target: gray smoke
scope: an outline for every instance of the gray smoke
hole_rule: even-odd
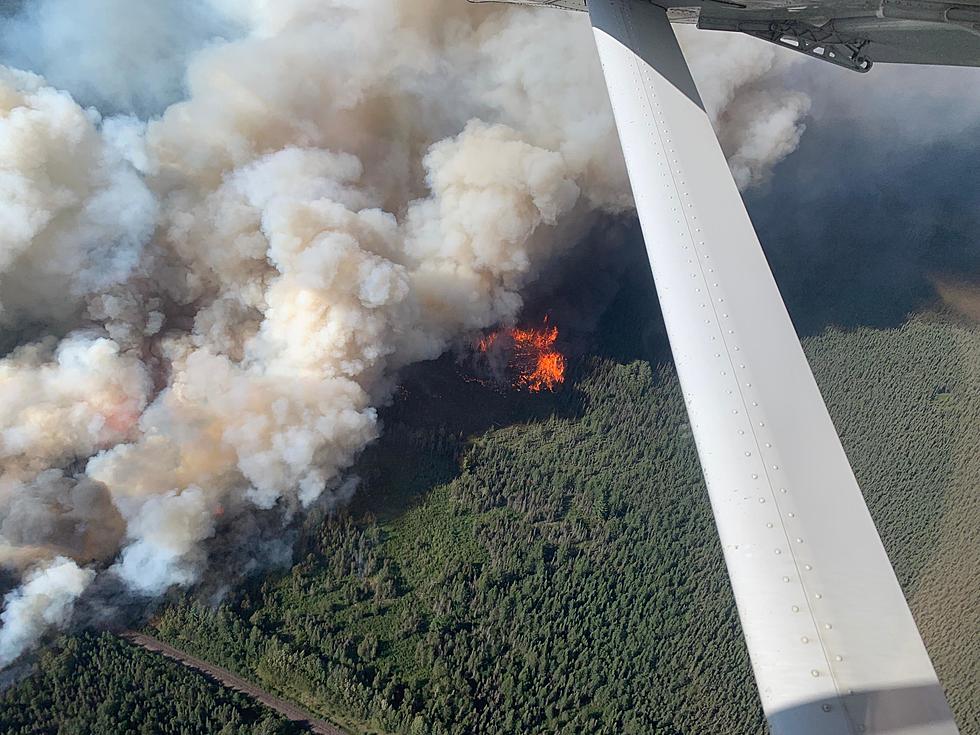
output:
[[[844,326],[899,326],[910,313],[934,304],[940,298],[951,297],[952,307],[969,309],[969,285],[980,283],[980,248],[976,247],[980,223],[980,189],[975,185],[980,156],[976,142],[980,129],[980,68],[966,68],[877,65],[869,75],[847,73],[829,64],[809,64],[789,70],[789,83],[814,99],[805,134],[791,160],[777,167],[770,184],[747,193],[749,208],[797,328],[806,333],[819,333],[829,324]]]
[[[82,106],[94,106],[104,113],[158,114],[173,100],[183,95],[184,70],[191,56],[206,45],[239,36],[244,30],[207,2],[192,0],[169,0],[155,3],[126,0],[36,0],[23,3],[5,24],[0,42],[0,54],[7,65],[38,72],[54,87],[68,90]]]
[[[631,197],[586,18],[562,13],[469,6],[461,0],[289,0],[285,2],[101,2],[85,4],[45,0],[27,4],[4,25],[3,57],[49,75],[3,70],[0,80],[0,328],[15,335],[29,323],[54,336],[21,344],[0,362],[0,563],[24,576],[21,586],[7,596],[0,641],[0,664],[14,659],[51,625],[62,624],[98,571],[143,596],[199,581],[215,549],[244,539],[267,514],[284,522],[306,507],[348,500],[356,483],[345,474],[360,450],[379,434],[376,407],[388,400],[401,367],[438,356],[463,335],[518,317],[523,291],[558,253],[575,245],[597,213],[628,211]],[[798,141],[807,99],[781,89],[786,57],[761,44],[716,37],[724,48],[684,35],[739,183],[759,181]],[[257,544],[254,562],[283,555],[275,544]],[[145,119],[102,113],[162,113]]]

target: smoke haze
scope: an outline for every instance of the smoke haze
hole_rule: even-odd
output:
[[[184,69],[193,53],[211,43],[238,36],[246,30],[208,3],[195,0],[172,0],[157,3],[122,0],[87,0],[84,4],[71,0],[33,0],[22,3],[6,23],[0,45],[0,54],[7,65],[38,72],[55,88],[69,90],[81,106],[95,106],[104,113],[156,114],[184,93],[183,81]]]
[[[795,325],[802,333],[820,333],[827,325],[893,327],[902,324],[908,315],[953,294],[952,308],[963,307],[980,282],[980,189],[976,185],[980,154],[976,142],[980,129],[980,69],[966,68],[879,65],[868,75],[848,74],[823,63],[790,69],[788,83],[814,99],[807,129],[791,159],[775,167],[771,181],[747,193],[747,203]]]
[[[631,196],[586,18],[575,14],[470,6],[460,0],[336,0],[149,2],[40,0],[21,4],[2,19],[0,112],[0,342],[15,345],[0,361],[0,562],[22,580],[6,597],[0,632],[0,665],[7,664],[70,616],[76,600],[101,577],[139,597],[195,583],[217,556],[241,565],[224,576],[284,558],[275,541],[298,511],[347,500],[357,485],[346,473],[360,450],[380,433],[376,408],[389,399],[401,367],[439,356],[457,340],[496,323],[514,323],[522,307],[522,292],[559,253],[575,246],[597,214],[629,211]],[[682,34],[740,186],[765,181],[774,163],[797,147],[809,98],[782,88],[788,58],[763,44]]]

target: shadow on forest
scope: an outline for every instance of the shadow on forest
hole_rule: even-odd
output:
[[[393,403],[380,413],[383,429],[381,437],[363,452],[354,469],[362,482],[349,507],[349,512],[356,518],[371,516],[381,519],[396,517],[412,507],[431,489],[450,482],[459,475],[462,455],[471,438],[489,431],[519,424],[542,421],[553,416],[571,418],[582,416],[585,396],[574,386],[583,369],[582,360],[571,359],[565,384],[554,392],[530,393],[526,391],[481,384],[449,354],[439,359],[409,367],[403,372],[401,385]]]
[[[451,354],[403,369],[396,399],[380,413],[383,429],[381,437],[363,452],[353,471],[362,481],[348,509],[354,517],[393,518],[414,506],[426,492],[459,476],[461,456],[471,438],[492,430],[558,417],[571,419],[584,415],[586,395],[575,386],[584,378],[592,358],[603,357],[624,363],[640,359],[659,365],[671,359],[651,273],[636,222],[605,220],[599,222],[584,244],[566,253],[527,293],[521,323],[540,324],[545,317],[559,329],[558,349],[568,358],[565,384],[554,392],[535,393],[477,382],[468,365]]]
[[[861,327],[886,328],[903,324],[909,314],[934,305],[939,299],[934,283],[936,278],[975,282],[980,275],[980,248],[977,244],[980,223],[976,171],[980,169],[980,154],[971,135],[913,145],[868,144],[867,138],[826,122],[812,125],[802,137],[799,149],[777,167],[769,186],[746,193],[748,207],[796,327],[802,336],[816,335],[831,325],[848,329]]]
[[[945,295],[937,291],[937,284],[966,284],[980,282],[980,219],[976,173],[980,168],[980,153],[971,136],[884,151],[832,128],[814,126],[803,136],[799,150],[775,168],[773,179],[764,187],[746,192],[745,200],[786,305],[801,337],[818,335],[828,328],[892,328],[902,325],[910,314],[937,306]],[[662,334],[662,319],[638,227],[631,222],[613,265],[599,263],[622,280],[617,298],[626,308],[612,311],[630,324],[612,325],[623,337],[614,341],[604,338],[608,356],[668,361],[671,357],[663,339],[636,345],[637,324],[649,325]],[[828,161],[827,150],[848,164],[845,172]]]

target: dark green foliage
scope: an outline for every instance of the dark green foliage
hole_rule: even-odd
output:
[[[387,523],[356,522],[347,514],[327,521],[320,530],[319,551],[283,578],[213,614],[192,604],[169,609],[158,622],[158,634],[174,644],[238,670],[326,714],[346,713],[388,731],[457,732],[693,732],[710,720],[718,732],[761,732],[761,717],[752,682],[743,675],[747,662],[683,410],[669,372],[655,375],[646,364],[617,365],[598,361],[567,400],[588,406],[580,417],[548,419],[489,432],[471,443],[458,478],[430,493],[422,504]]]
[[[356,510],[323,522],[309,556],[283,578],[268,581],[215,612],[191,603],[169,608],[159,621],[158,635],[178,646],[229,667],[361,732],[450,733],[762,733],[764,726],[682,403],[672,370],[598,359],[581,367],[578,386],[549,399],[550,414],[477,435],[459,453],[457,476],[444,485],[445,466],[433,478],[430,464],[414,463],[399,425],[366,458],[396,465],[407,489],[400,496],[387,471],[369,482]],[[899,330],[828,333],[807,346],[874,515],[963,722],[968,721],[977,686],[970,669],[977,650],[944,646],[943,627],[929,615],[942,602],[914,595],[923,570],[943,565],[938,540],[949,536],[948,514],[974,490],[957,448],[980,424],[975,368],[979,340],[976,332],[937,320],[917,319]],[[426,486],[433,488],[417,506],[378,522],[388,502],[402,509]]]
[[[356,471],[366,480],[352,507],[311,527],[302,559],[287,575],[259,580],[217,610],[189,601],[164,609],[155,634],[188,652],[224,666],[359,733],[629,733],[761,735],[765,729],[686,418],[672,369],[596,358],[574,366],[575,382],[555,396],[508,396],[453,382],[451,366],[431,368],[386,415],[386,436],[365,453]],[[895,330],[831,331],[808,341],[806,349],[871,509],[966,735],[977,735],[978,681],[975,530],[978,519],[976,438],[980,424],[980,335],[974,327],[922,316]],[[68,639],[60,653],[45,653],[40,672],[5,695],[0,722],[17,723],[10,732],[83,732],[75,717],[98,715],[99,691],[135,692],[141,708],[114,707],[130,720],[132,732],[231,732],[255,710],[201,678],[159,660],[160,673],[147,675],[148,655],[107,638]],[[216,702],[203,708],[163,709],[154,692],[171,692],[165,702]],[[66,724],[63,730],[23,728],[33,722]],[[71,652],[71,646],[110,652],[98,655]],[[81,705],[71,698],[81,681]]]
[[[169,660],[134,647],[109,634],[86,635],[62,638],[40,655],[35,674],[11,687],[0,698],[0,721],[4,733],[11,735],[74,735],[138,733],[144,735],[296,735],[305,731],[254,702],[244,695],[224,688],[201,675]]]
[[[808,343],[808,353],[870,509],[958,721],[962,735],[980,735],[980,613],[977,569],[980,565],[980,547],[977,543],[980,509],[980,331],[975,324],[927,315],[915,318],[894,331],[863,329],[848,333],[830,332]]]

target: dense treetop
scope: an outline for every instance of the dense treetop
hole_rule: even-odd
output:
[[[692,440],[672,368],[613,355],[589,357],[573,364],[571,385],[551,396],[504,395],[460,380],[451,364],[431,366],[408,382],[406,394],[385,414],[386,434],[358,462],[364,484],[352,506],[309,525],[295,565],[288,573],[255,579],[217,609],[188,597],[164,609],[152,632],[179,648],[228,668],[359,733],[764,733],[765,729]],[[916,615],[965,735],[976,735],[980,694],[975,534],[980,466],[975,441],[980,425],[980,333],[976,328],[930,315],[893,329],[830,330],[805,345],[876,522]],[[162,717],[178,732],[238,732],[244,721],[280,727],[231,695],[168,662],[150,678],[149,656],[104,636],[67,639],[43,656],[37,673],[3,696],[0,721],[19,724],[12,732],[58,732],[25,728],[31,717],[70,728],[102,711],[96,703],[82,707],[59,693],[80,686],[82,701],[140,701],[142,706],[110,708],[140,732]],[[149,680],[156,692],[170,692],[167,708],[145,692]]]
[[[79,735],[132,733],[142,735],[298,735],[302,730],[243,695],[220,686],[200,674],[162,657],[139,649],[109,634],[84,635],[62,638],[41,654],[36,666],[36,673],[6,690],[0,700],[0,721],[3,733],[10,735]]]

